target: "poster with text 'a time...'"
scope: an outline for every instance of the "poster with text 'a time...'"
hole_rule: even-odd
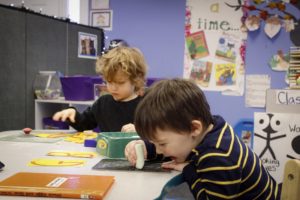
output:
[[[285,163],[290,159],[300,159],[300,114],[282,113],[254,113],[254,142],[253,147],[255,152],[261,160],[264,166],[278,183],[283,182],[284,169]]]
[[[201,0],[188,0],[186,3],[185,28],[185,40],[184,63],[183,77],[194,80],[202,90],[211,91],[219,91],[226,95],[236,95],[241,96],[244,92],[244,61],[241,55],[242,50],[245,46],[245,35],[240,28],[241,26],[241,19],[243,15],[243,9],[233,9],[231,5],[237,5],[237,0],[228,0],[224,1],[218,0],[213,1]],[[234,65],[234,69],[228,70],[221,77],[217,72],[216,65]],[[205,63],[211,65],[206,69],[196,67],[201,63]],[[224,13],[231,13],[225,16]]]

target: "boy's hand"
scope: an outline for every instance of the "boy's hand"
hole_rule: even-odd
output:
[[[130,142],[126,145],[125,150],[125,156],[130,163],[134,166],[135,166],[137,158],[136,152],[135,149],[135,145],[137,144],[141,144],[143,145],[144,153],[144,157],[146,160],[147,156],[147,152],[145,144],[143,140],[135,140]]]
[[[55,113],[52,118],[55,121],[63,121],[63,122],[67,120],[68,119],[73,123],[75,123],[75,119],[76,111],[74,108],[67,108],[69,109],[65,109],[61,111]]]
[[[134,124],[131,123],[129,124],[124,125],[121,129],[121,132],[136,132]]]
[[[168,161],[170,162],[166,162],[162,164],[162,168],[171,169],[176,170],[182,172],[184,167],[190,163],[184,162],[186,163],[177,163],[174,161]]]

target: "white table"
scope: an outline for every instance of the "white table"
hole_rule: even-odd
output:
[[[116,200],[120,199],[129,200],[133,200],[137,199],[142,200],[151,200],[158,197],[165,183],[173,177],[178,174],[178,172],[172,171],[171,173],[163,172],[152,172],[130,171],[91,170],[91,168],[103,158],[101,155],[91,159],[85,158],[79,158],[79,159],[86,160],[86,165],[74,167],[41,167],[37,166],[31,167],[26,165],[32,160],[39,158],[54,158],[45,155],[50,151],[56,150],[77,151],[91,151],[96,152],[96,149],[91,147],[86,147],[82,144],[77,144],[69,142],[60,141],[55,143],[40,143],[16,142],[0,141],[0,160],[6,165],[2,172],[0,170],[0,181],[18,172],[35,172],[56,173],[77,174],[100,175],[110,175],[115,176],[115,181],[104,199],[107,200]],[[0,196],[0,200],[15,199],[30,199],[34,200],[41,199],[56,199],[54,198],[28,197],[6,196]],[[7,131],[3,132],[0,132],[0,137],[12,134],[20,134],[22,131]],[[65,157],[56,157],[60,159]],[[78,158],[70,158],[73,159],[78,159]]]

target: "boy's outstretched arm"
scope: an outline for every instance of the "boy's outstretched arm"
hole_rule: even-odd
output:
[[[167,169],[171,169],[182,172],[184,167],[189,164],[188,162],[180,163],[176,163],[176,162],[172,160],[173,161],[165,162],[162,164],[162,167]]]

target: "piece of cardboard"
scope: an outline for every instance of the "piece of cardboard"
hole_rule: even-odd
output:
[[[62,174],[40,173],[20,172],[15,174],[0,182],[0,195],[21,196],[49,197],[58,198],[62,198],[93,199],[102,200],[107,192],[114,182],[114,176],[83,175],[71,174]]]

